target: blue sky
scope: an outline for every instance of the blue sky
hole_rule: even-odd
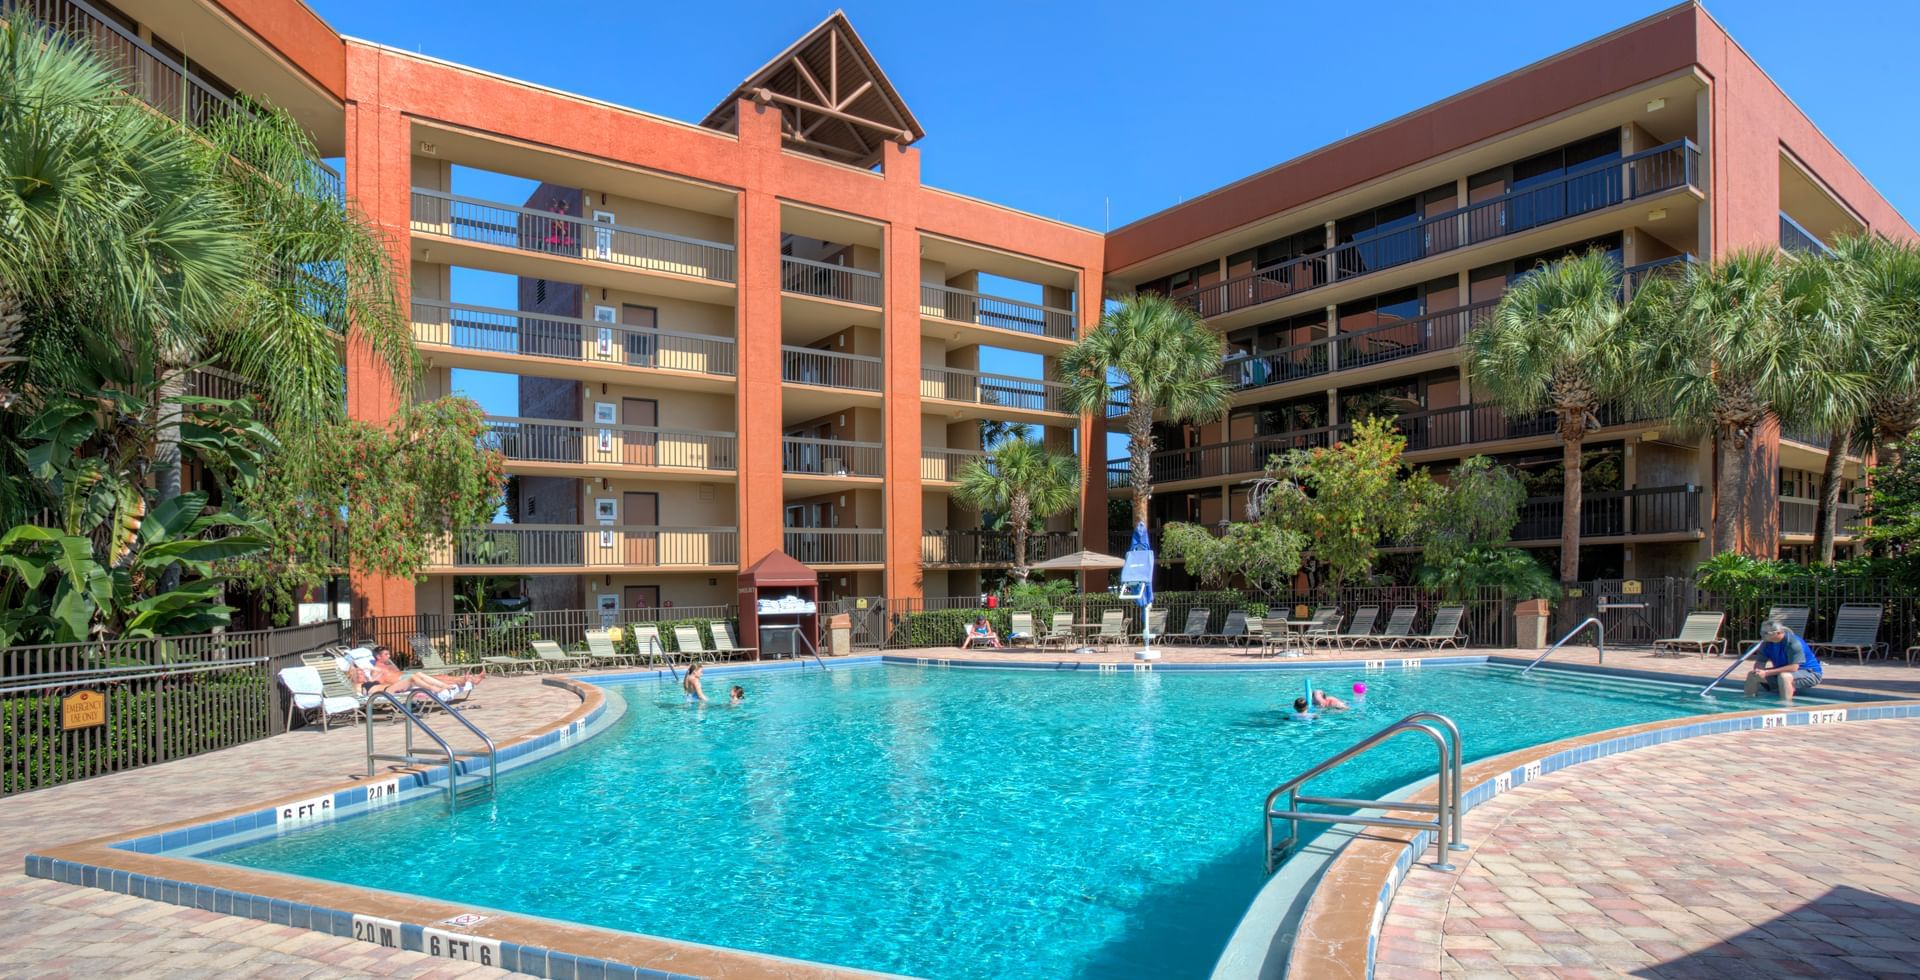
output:
[[[924,182],[1099,230],[1126,223],[1662,10],[1667,0],[1574,4],[1482,0],[1468,17],[1451,5],[1391,0],[1315,4],[1113,2],[1098,4],[979,2],[958,17],[951,6],[847,0],[847,14],[929,134],[920,144]],[[345,33],[684,120],[697,121],[749,73],[834,9],[784,2],[675,4],[596,0],[531,5],[513,0],[307,0],[325,19]],[[1910,221],[1920,220],[1920,128],[1907,123],[1904,99],[1920,87],[1912,40],[1920,35],[1920,3],[1859,0],[1718,0],[1707,8]],[[467,184],[462,190],[510,199],[514,187]]]

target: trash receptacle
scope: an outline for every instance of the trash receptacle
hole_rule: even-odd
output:
[[[843,613],[830,616],[828,622],[829,642],[828,646],[830,654],[836,656],[846,656],[850,654],[851,642],[851,617]]]

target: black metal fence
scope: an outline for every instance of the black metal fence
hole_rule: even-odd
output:
[[[181,758],[260,739],[284,730],[286,718],[276,671],[297,662],[299,654],[340,640],[342,623],[330,621],[281,629],[87,643],[18,646],[0,650],[0,797]]]
[[[1597,617],[1605,624],[1609,644],[1639,645],[1678,635],[1688,612],[1717,611],[1728,613],[1721,635],[1735,643],[1756,638],[1761,624],[1774,607],[1805,607],[1810,611],[1805,637],[1818,642],[1830,638],[1839,606],[1850,603],[1876,604],[1883,608],[1879,637],[1897,654],[1920,640],[1920,596],[1895,590],[1880,582],[1794,583],[1735,594],[1719,593],[1704,589],[1688,578],[1671,577],[1639,580],[1610,579],[1576,583],[1554,607],[1551,641],[1588,617]]]
[[[474,663],[486,656],[526,656],[533,640],[551,640],[566,648],[584,643],[586,631],[643,623],[703,622],[714,620],[733,621],[736,617],[735,606],[730,604],[656,608],[624,608],[614,611],[578,609],[443,615],[430,613],[407,616],[366,617],[355,621],[350,631],[354,642],[385,644],[405,663],[412,655],[411,641],[414,636],[424,636],[437,653],[453,663]]]

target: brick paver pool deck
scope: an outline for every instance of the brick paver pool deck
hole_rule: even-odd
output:
[[[364,730],[350,725],[325,733],[301,731],[211,754],[0,800],[0,962],[0,976],[65,976],[294,977],[498,975],[499,971],[281,926],[23,876],[21,859],[29,852],[86,837],[117,833],[286,794],[364,773]],[[1754,735],[1771,738],[1818,736],[1841,761],[1797,770],[1839,785],[1870,787],[1857,798],[1873,801],[1870,808],[1796,788],[1788,798],[1804,803],[1806,824],[1852,840],[1854,828],[1915,827],[1920,776],[1908,781],[1871,763],[1877,758],[1914,758],[1920,751],[1920,724],[1880,722]],[[470,717],[496,737],[508,737],[550,724],[578,706],[578,696],[529,678],[494,678],[484,685]],[[1402,941],[1443,934],[1439,925],[1412,919],[1422,901],[1443,909],[1450,889],[1418,870],[1402,889],[1392,924],[1394,962],[1382,961],[1382,969],[1426,971],[1399,975],[1428,975],[1441,969],[1438,942],[1430,965],[1406,967],[1397,958],[1424,955]],[[1893,664],[1834,664],[1830,687],[1911,698],[1920,693],[1920,671]],[[1609,651],[1605,667],[1705,678],[1725,668],[1725,659],[1653,658],[1644,651]],[[1130,662],[1131,646],[1090,654],[939,650],[899,651],[901,655],[951,659]],[[1668,751],[1680,760],[1691,747],[1743,736],[1720,736],[1635,753],[1550,776],[1544,787],[1584,785],[1585,778]],[[1490,844],[1482,828],[1539,793],[1530,785],[1478,808],[1468,820],[1468,842]],[[1162,662],[1245,662],[1255,657],[1221,648],[1171,647]],[[1341,651],[1313,653],[1315,661],[1460,654]],[[1644,861],[1642,840],[1603,849],[1621,861]],[[1594,663],[1594,651],[1570,648],[1554,655],[1555,662]],[[1460,969],[1479,969],[1494,960],[1461,946]],[[1731,827],[1708,835],[1723,850],[1748,832]],[[402,737],[399,728],[380,725],[383,750]],[[1709,829],[1726,823],[1711,814],[1683,825]],[[1896,740],[1893,746],[1852,747],[1868,738]],[[1920,865],[1920,851],[1908,847],[1902,862]],[[1527,651],[1463,651],[1530,658]],[[1712,892],[1695,882],[1674,895]],[[1875,877],[1851,881],[1854,887],[1870,891]],[[1547,843],[1542,849],[1564,855],[1569,846]],[[1505,969],[1543,971],[1517,960]],[[1903,935],[1920,933],[1920,924],[1906,921]],[[1894,912],[1877,910],[1872,918],[1886,922]],[[1721,853],[1694,841],[1699,854]],[[1905,901],[1917,901],[1908,877]],[[1556,829],[1542,824],[1542,841]]]
[[[1920,725],[1909,719],[1718,734],[1655,746],[1563,770],[1494,798],[1468,815],[1463,831],[1472,850],[1447,874],[1416,864],[1397,893],[1381,931],[1376,968],[1378,980],[1448,977],[1879,977],[1920,975],[1920,773]]]

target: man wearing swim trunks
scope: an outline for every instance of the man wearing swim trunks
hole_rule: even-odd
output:
[[[1754,698],[1762,688],[1780,693],[1785,703],[1790,705],[1797,691],[1802,692],[1814,688],[1823,679],[1823,666],[1808,645],[1779,621],[1770,621],[1762,629],[1763,640],[1753,656],[1757,666],[1746,677],[1746,695]]]

